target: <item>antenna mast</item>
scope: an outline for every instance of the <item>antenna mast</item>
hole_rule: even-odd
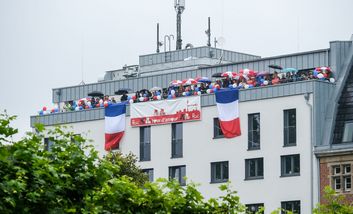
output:
[[[208,37],[208,39],[207,46],[211,47],[211,30],[210,21],[210,17],[208,17],[208,28],[205,32]]]
[[[181,15],[185,9],[185,0],[175,0],[175,2],[174,7],[177,13],[177,35],[176,46],[176,50],[178,50],[182,49],[181,29]]]
[[[159,53],[160,51],[159,47],[162,45],[160,41],[159,40],[159,23],[157,23],[157,48],[156,52]]]

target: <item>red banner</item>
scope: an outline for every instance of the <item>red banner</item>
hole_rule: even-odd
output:
[[[130,116],[131,120],[130,123],[132,127],[144,126],[157,125],[171,123],[183,122],[197,120],[201,120],[201,113],[200,96],[193,96],[187,97],[167,100],[135,103],[131,104],[130,109]]]

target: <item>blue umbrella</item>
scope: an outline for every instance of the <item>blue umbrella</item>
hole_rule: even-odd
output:
[[[298,70],[294,68],[285,68],[281,71],[283,72],[287,72],[285,73],[290,72],[294,72],[294,73],[298,72]]]
[[[197,79],[197,82],[204,83],[209,83],[212,81],[207,77],[203,77],[199,78],[195,78]]]

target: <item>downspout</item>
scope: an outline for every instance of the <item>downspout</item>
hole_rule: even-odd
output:
[[[310,98],[310,94],[308,93],[307,92],[304,96],[306,103],[309,106],[310,110],[310,127],[311,133],[310,152],[310,190],[310,207],[311,211],[313,210],[314,206],[313,207],[314,197],[313,180],[314,176],[313,167],[313,155],[314,138],[313,119],[313,108],[312,104],[309,103]]]

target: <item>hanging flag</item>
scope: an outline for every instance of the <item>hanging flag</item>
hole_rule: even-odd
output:
[[[124,134],[125,128],[126,103],[119,103],[117,104],[109,105],[109,106],[105,108],[105,150],[108,151],[110,150],[119,148],[119,143],[122,138]]]
[[[220,126],[223,133],[224,137],[229,138],[231,138],[236,137],[241,135],[240,123],[238,107],[238,103],[239,91],[236,89],[228,89],[224,90],[220,90],[215,93],[217,106],[218,109],[219,119]]]

